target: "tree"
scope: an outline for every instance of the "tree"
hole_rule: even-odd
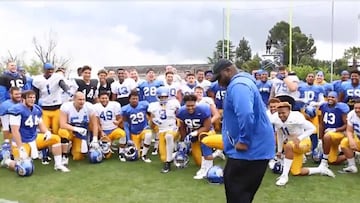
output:
[[[57,41],[55,37],[55,32],[54,34],[51,30],[46,38],[45,36],[45,42],[41,43],[36,37],[33,37],[33,44],[35,49],[35,53],[43,64],[46,63],[50,63],[54,65],[56,67],[64,67],[66,68],[69,63],[71,59],[69,58],[59,57],[56,53]]]
[[[260,69],[261,63],[260,65],[261,59],[258,54],[259,53],[256,53],[251,60],[246,61],[241,67],[241,69],[245,71],[250,73],[254,70],[256,70]]]
[[[207,57],[209,65],[210,64],[216,63],[219,59],[223,58],[227,58],[228,48],[227,49],[227,44],[228,40],[224,40],[224,57],[222,54],[223,52],[223,42],[222,40],[218,40],[220,41],[217,41],[215,49],[212,57]],[[229,56],[229,60],[233,61],[234,63],[235,55],[234,46],[233,46],[231,41],[229,41],[230,49]]]
[[[25,68],[26,72],[30,74],[31,76],[38,75],[40,74],[43,68],[43,63],[37,60],[32,59],[32,60],[30,64],[26,64],[22,66]]]
[[[301,32],[301,28],[297,26],[292,28],[292,56],[293,64],[298,64],[304,56],[308,56],[312,58],[316,52],[315,42],[311,35],[307,36]],[[284,55],[284,64],[289,64],[289,29],[290,25],[284,21],[282,21],[275,24],[269,31],[270,35],[275,47],[283,51]]]
[[[360,47],[357,47],[353,46],[355,47],[350,47],[350,48],[345,50],[344,54],[344,58],[348,60],[351,59],[352,59],[353,63],[352,61],[352,67],[357,67],[357,60],[360,60]]]
[[[252,56],[251,49],[249,45],[249,41],[247,40],[243,37],[240,41],[238,47],[236,49],[236,56],[235,65],[236,63],[237,67],[241,67],[246,61],[250,60]]]

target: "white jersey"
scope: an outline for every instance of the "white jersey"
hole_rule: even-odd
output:
[[[196,85],[192,88],[188,86],[190,85],[186,84],[185,85],[181,85],[180,89],[182,94],[185,95],[189,95],[194,93],[196,86]]]
[[[115,128],[119,127],[114,124],[114,121],[116,121],[116,116],[122,115],[121,114],[121,107],[119,103],[114,101],[109,101],[108,105],[104,107],[101,103],[97,103],[93,105],[94,110],[97,117],[99,118],[102,129],[107,131],[117,129]]]
[[[205,104],[211,106],[211,105],[215,105],[215,104],[212,98],[208,97],[204,97],[198,102],[196,103],[199,104]]]
[[[173,82],[170,86],[169,84],[165,82],[164,85],[166,87],[169,89],[169,99],[176,99],[177,93],[180,89],[180,87],[181,87],[179,83],[177,83]]]
[[[291,92],[287,86],[284,81],[277,78],[276,78],[272,80],[272,84],[275,89],[275,97],[280,96],[289,96],[295,99],[297,99],[299,96],[299,92],[297,91]],[[295,75],[291,75],[287,77],[290,79],[294,82],[299,83],[299,78]]]
[[[173,78],[173,82],[175,83],[182,84],[183,82],[183,81],[180,75],[176,74],[174,74]],[[158,79],[156,80],[163,81],[164,85],[166,82],[166,78],[165,74],[164,75],[160,75],[156,78]]]
[[[111,84],[111,92],[114,94],[116,94],[118,99],[121,98],[127,98],[129,95],[131,90],[136,89],[138,85],[137,84],[132,78],[126,78],[121,85],[119,81],[116,81]]]
[[[43,75],[36,76],[33,78],[33,82],[32,85],[39,90],[39,99],[41,103],[41,106],[52,106],[61,105],[62,103],[62,91],[63,91],[59,85],[59,81],[64,80],[64,76],[61,74],[57,73],[53,73],[47,80]]]
[[[88,124],[91,116],[94,113],[92,104],[86,101],[82,109],[79,111],[76,110],[73,102],[67,102],[63,104],[62,104],[59,110],[67,114],[68,118],[68,121],[67,121],[70,125],[77,124]]]
[[[351,110],[347,115],[347,125],[352,126],[354,130],[354,133],[358,136],[360,136],[360,118],[356,115],[355,110]]]
[[[159,128],[159,132],[172,131],[177,131],[176,111],[180,108],[180,104],[178,100],[174,99],[167,101],[166,105],[161,105],[160,102],[156,102],[150,103],[148,108],[148,112],[150,113],[155,117],[152,119],[159,121],[160,124],[157,124]]]
[[[282,151],[283,144],[285,140],[298,138],[300,141],[308,137],[313,133],[316,128],[315,127],[312,123],[305,119],[305,117],[299,112],[295,111],[291,111],[286,121],[284,122],[280,119],[277,112],[273,114],[272,115],[270,120],[274,124],[277,134],[278,152]]]
[[[204,79],[202,82],[197,82],[198,85],[196,85],[202,87],[205,93],[206,93],[209,88],[210,88],[211,84],[211,82],[207,80]]]

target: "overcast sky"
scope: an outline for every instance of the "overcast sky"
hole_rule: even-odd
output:
[[[275,23],[282,20],[288,21],[290,3],[286,1],[271,2],[251,1],[231,1],[227,2],[203,1],[190,2],[138,1],[126,1],[122,2],[110,1],[100,2],[84,1],[74,2],[62,1],[54,2],[28,1],[0,2],[0,56],[7,56],[7,49],[16,54],[24,53],[27,60],[34,57],[32,42],[33,35],[43,40],[46,34],[51,30],[56,33],[58,44],[57,51],[59,55],[72,58],[71,67],[76,67],[87,64],[97,69],[109,65],[130,65],[192,63],[206,63],[206,57],[211,55],[217,40],[222,39],[223,35],[222,24],[223,20],[222,13],[224,8],[230,7],[230,38],[236,45],[243,36],[249,40],[253,53],[264,54],[264,46],[268,32]],[[308,1],[297,1],[293,2],[293,26],[298,25],[306,35],[310,34],[314,37],[318,51],[316,57],[320,59],[331,59],[331,1]],[[340,58],[343,54],[344,50],[350,46],[360,46],[360,20],[358,16],[360,12],[360,3],[356,1],[343,2],[339,0],[335,0],[334,41],[334,58]]]

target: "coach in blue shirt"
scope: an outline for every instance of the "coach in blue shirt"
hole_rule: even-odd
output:
[[[227,87],[227,92],[224,99],[223,108],[223,119],[222,134],[224,146],[224,151],[228,157],[224,171],[224,179],[227,203],[243,203],[252,202],[255,194],[260,185],[267,167],[268,161],[275,156],[275,142],[273,128],[266,114],[266,110],[264,105],[254,77],[247,73],[239,71],[233,63],[229,60],[221,59],[214,65],[213,70],[214,75],[211,81],[218,81],[221,86]]]

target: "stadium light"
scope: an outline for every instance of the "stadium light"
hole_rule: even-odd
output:
[[[331,68],[330,72],[331,72],[330,78],[330,82],[334,81],[333,80],[334,66],[333,58],[334,36],[334,0],[332,0],[332,4],[331,17],[331,65],[330,70]]]

